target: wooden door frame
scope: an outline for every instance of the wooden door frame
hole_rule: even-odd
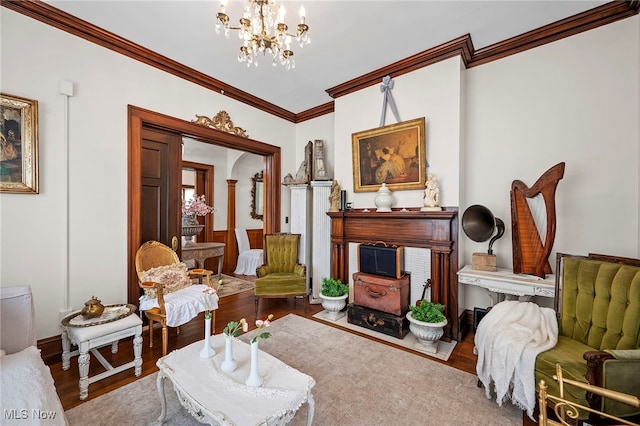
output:
[[[142,130],[143,126],[161,129],[195,139],[199,141],[237,150],[254,153],[265,157],[265,171],[264,175],[265,185],[265,212],[263,221],[265,233],[274,233],[280,231],[280,211],[281,151],[280,147],[206,127],[184,120],[134,106],[128,104],[128,247],[127,251],[128,273],[127,299],[129,303],[139,305],[139,291],[137,274],[135,270],[135,254],[142,243],[140,233],[141,210],[140,199],[141,176],[140,169],[141,164]]]
[[[195,193],[199,195],[204,194],[208,204],[212,205],[214,198],[214,168],[212,165],[193,162],[183,160],[181,169],[190,168],[195,170],[196,174],[195,189]],[[214,229],[214,215],[206,215],[204,218],[205,229],[204,227],[204,241],[208,242],[213,241]],[[200,174],[204,177],[199,178]],[[198,181],[202,179],[202,183]]]

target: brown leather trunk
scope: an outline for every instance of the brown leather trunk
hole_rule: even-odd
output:
[[[360,272],[353,273],[354,287],[354,305],[362,306],[399,316],[404,316],[408,310],[409,303],[410,283],[410,275],[405,275],[398,279],[364,273]]]
[[[347,307],[347,318],[349,323],[382,333],[396,338],[403,339],[409,331],[409,322],[405,316],[399,316],[376,310],[360,306],[349,304]]]

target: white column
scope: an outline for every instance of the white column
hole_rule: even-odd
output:
[[[307,285],[310,286],[310,281],[312,266],[312,249],[311,245],[312,235],[312,219],[311,215],[312,207],[312,202],[309,184],[295,184],[290,186],[291,192],[290,200],[291,204],[291,217],[290,232],[293,234],[300,234],[299,262],[306,265],[307,273]]]
[[[311,303],[320,303],[319,295],[323,278],[330,277],[331,271],[331,219],[326,213],[330,207],[329,197],[331,190],[332,181],[312,181],[311,184],[313,196],[313,228],[314,230],[312,239],[313,267],[311,278],[312,284],[312,288]]]

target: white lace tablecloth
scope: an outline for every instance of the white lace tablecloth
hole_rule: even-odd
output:
[[[224,334],[213,336],[212,340],[216,353],[214,357],[207,359],[200,358],[199,353],[205,341],[200,341],[175,351],[157,361],[160,370],[201,406],[221,419],[227,419],[222,424],[248,425],[285,424],[303,404],[307,402],[315,382],[313,378],[285,364],[276,358],[264,352],[259,351],[259,370],[264,380],[263,387],[248,387],[244,383],[250,372],[250,346],[234,338],[233,347],[234,357],[238,365],[236,370],[228,375],[220,370],[220,365],[224,359]]]

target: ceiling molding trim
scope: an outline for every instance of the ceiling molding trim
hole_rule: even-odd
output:
[[[399,61],[326,90],[327,93],[334,99],[382,82],[382,78],[388,75],[393,78],[413,71],[452,57],[460,56],[465,64],[471,61],[473,49],[471,38],[469,34],[467,34]]]
[[[380,83],[384,76],[396,77],[459,55],[467,68],[484,64],[620,20],[636,15],[640,9],[640,0],[631,1],[613,1],[593,9],[494,44],[475,51],[469,34],[460,37],[391,64],[326,90],[329,95],[334,99]],[[327,103],[296,114],[204,74],[100,28],[38,0],[2,0],[2,6],[154,67],[295,124],[334,112],[334,101]]]
[[[329,114],[334,112],[334,101],[329,102],[310,109],[304,111],[295,115],[295,123],[299,123],[328,114]]]
[[[475,51],[473,47],[471,37],[467,35],[422,52],[339,85],[326,90],[329,95],[334,99],[380,83],[383,77],[387,75],[394,77],[407,73],[457,55],[461,55],[464,64],[468,68],[490,62],[589,30],[638,14],[640,0],[630,1],[614,1],[584,12]]]
[[[18,0],[2,0],[2,6],[74,35],[131,58],[226,96],[263,111],[291,122],[295,121],[295,114],[276,105],[243,91],[152,51],[78,18],[39,0],[22,1]]]
[[[480,49],[474,53],[469,68],[493,61],[571,36],[633,16],[637,14],[640,1],[632,2],[614,1],[584,12],[564,19]]]

